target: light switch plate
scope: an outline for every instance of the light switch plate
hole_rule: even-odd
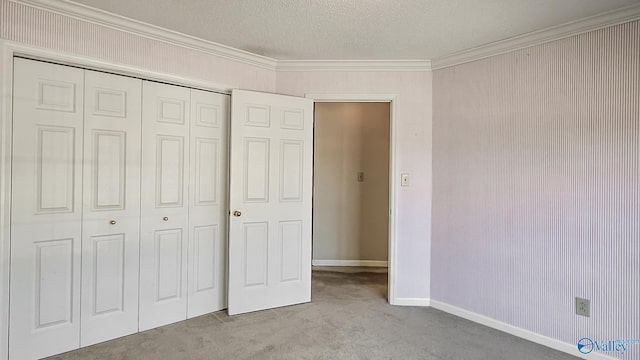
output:
[[[408,186],[409,186],[409,175],[408,173],[405,173],[401,174],[401,186],[405,187]]]

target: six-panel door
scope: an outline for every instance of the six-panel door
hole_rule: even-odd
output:
[[[189,318],[226,308],[226,241],[228,212],[227,207],[228,156],[227,145],[227,126],[229,110],[229,96],[191,89],[191,99],[190,166],[189,209],[189,249],[188,296],[187,317]]]
[[[140,193],[141,80],[86,70],[85,77],[83,202],[83,217],[81,309],[81,347],[134,333],[138,331],[138,299],[139,255]]]
[[[11,238],[10,307],[10,341],[9,350],[11,359],[27,359],[38,358],[78,348],[80,340],[80,284],[82,205],[82,150],[84,95],[84,70],[15,58],[14,64],[14,99]]]
[[[181,87],[145,81],[143,87],[142,188],[140,266],[140,331],[186,319],[187,311],[187,264],[189,233],[188,220],[189,148],[190,100],[190,89]]]
[[[229,315],[311,301],[311,213],[313,101],[309,99],[239,90],[234,90],[232,96],[230,191],[230,206],[231,212],[229,238]]]

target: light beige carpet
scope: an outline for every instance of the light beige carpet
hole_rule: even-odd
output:
[[[311,303],[229,317],[224,311],[207,315],[74,351],[52,358],[60,360],[83,359],[129,359],[133,360],[182,359],[198,360],[213,359],[377,359],[518,360],[566,360],[576,358],[430,308],[390,306],[386,301],[387,273],[347,273],[327,271],[314,271],[312,299]]]

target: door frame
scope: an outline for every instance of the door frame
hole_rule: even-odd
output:
[[[139,67],[112,63],[97,59],[24,44],[12,41],[0,40],[0,189],[0,338],[0,360],[6,360],[8,356],[9,324],[9,301],[10,239],[11,189],[12,110],[13,88],[13,57],[20,57],[72,66],[142,79],[172,84],[230,95],[233,87],[222,84],[176,75],[166,74]]]
[[[396,110],[397,94],[339,94],[305,94],[305,97],[314,99],[314,103],[335,103],[354,102],[358,103],[375,102],[380,102],[389,103],[390,108],[389,125],[389,206],[388,241],[388,302],[392,305],[397,305],[396,290],[397,258],[397,233],[396,229],[397,219],[397,197],[396,174]],[[315,125],[315,113],[314,115],[314,127]]]

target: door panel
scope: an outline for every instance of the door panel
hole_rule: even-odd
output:
[[[256,222],[252,223],[243,223],[243,241],[242,249],[244,250],[243,264],[244,262],[244,287],[267,286],[268,263],[269,263],[268,243],[269,237],[268,222]]]
[[[93,301],[89,304],[92,309],[91,315],[97,316],[112,313],[124,311],[125,307],[124,289],[126,288],[125,284],[128,275],[125,271],[125,234],[95,236],[91,238],[92,245],[90,255],[94,261],[89,271],[94,275],[93,286]],[[83,326],[83,338],[85,335],[84,330],[87,328]],[[86,321],[86,315],[84,315],[82,320]],[[83,305],[88,306],[85,302]]]
[[[84,141],[82,274],[82,308],[81,347],[138,332],[138,305],[140,192],[141,80],[86,70],[85,77]]]
[[[189,151],[190,89],[158,83],[143,81],[142,191],[141,210],[140,277],[140,302],[139,327],[141,331],[186,319],[187,313],[187,262],[189,238],[188,190],[189,178]]]
[[[25,359],[38,358],[78,348],[80,336],[80,276],[82,197],[82,142],[84,91],[84,70],[16,58],[14,62],[14,104],[11,235],[10,335],[9,354],[11,359]]]
[[[184,173],[186,172],[185,163],[185,151],[184,136],[157,135],[156,140],[157,145],[156,164],[156,207],[183,207]]]
[[[299,202],[303,200],[302,196],[304,173],[303,160],[304,162],[304,142],[300,141],[282,140],[280,146],[281,151],[280,156],[280,163],[281,165],[279,179],[280,189],[279,193],[281,202]]]
[[[232,99],[230,188],[230,208],[237,216],[230,217],[229,248],[229,313],[234,314],[311,301],[311,208],[313,100],[277,95],[233,90]]]
[[[36,261],[36,281],[35,286],[36,290],[36,329],[41,329],[55,325],[71,323],[73,307],[72,301],[73,295],[73,239],[55,239],[57,240],[42,241],[35,244]]]
[[[281,221],[279,224],[279,242],[278,244],[281,252],[282,264],[280,276],[280,281],[284,282],[289,281],[299,281],[301,278],[302,260],[303,262],[302,253],[302,221]]]
[[[155,301],[162,301],[175,299],[180,300],[183,294],[182,288],[183,278],[182,274],[183,262],[183,236],[182,229],[168,229],[155,231],[154,246],[154,256],[157,266],[155,277],[156,278],[157,286],[155,297]]]
[[[188,291],[188,318],[226,308],[226,223],[228,218],[227,195],[228,162],[227,157],[227,137],[229,113],[229,96],[196,90],[191,90],[191,101],[190,160],[191,178],[189,197],[189,225],[190,233]]]
[[[127,162],[126,151],[126,131],[118,131],[92,130],[85,142],[92,146],[87,150],[91,152],[89,156],[93,155],[93,161],[87,164],[88,167],[94,167],[94,171],[88,175],[92,177],[87,185],[93,189],[92,193],[88,195],[93,198],[89,208],[94,211],[107,210],[117,210],[125,208],[125,191],[127,183],[125,176],[125,165]],[[136,184],[128,184],[131,186]]]
[[[193,243],[193,248],[195,255],[193,260],[194,274],[189,280],[193,279],[194,293],[200,292],[213,289],[220,285],[216,280],[217,268],[216,270],[217,261],[213,261],[220,256],[218,248],[220,240],[218,226],[201,226],[194,228]]]
[[[76,138],[75,129],[71,127],[49,126],[35,125],[38,133],[37,148],[37,155],[41,160],[37,162],[36,177],[36,197],[38,214],[73,212],[73,197],[76,186],[74,177],[75,165],[73,161],[67,161],[74,158],[74,149]],[[59,179],[55,182],[46,181],[52,178]]]
[[[244,185],[243,190],[243,199],[245,203],[254,202],[258,202],[269,203],[269,189],[270,157],[270,139],[264,138],[251,137],[244,139],[244,151],[245,155],[243,160],[243,181]]]

